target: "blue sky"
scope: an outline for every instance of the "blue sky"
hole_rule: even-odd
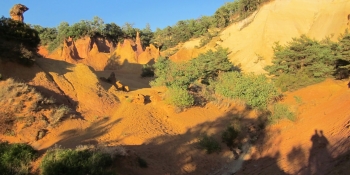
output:
[[[134,24],[134,27],[143,28],[149,23],[153,31],[158,27],[162,29],[169,25],[174,25],[178,20],[195,19],[203,15],[213,15],[216,10],[226,2],[230,2],[234,0],[1,0],[0,5],[0,16],[9,17],[9,9],[15,4],[20,3],[25,5],[30,9],[24,13],[24,22],[32,24],[37,24],[46,27],[55,27],[64,21],[73,24],[82,20],[92,20],[95,15],[103,19],[105,23],[109,23],[113,22],[120,26],[124,25],[126,22]]]

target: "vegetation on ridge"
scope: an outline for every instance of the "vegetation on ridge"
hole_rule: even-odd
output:
[[[295,90],[321,81],[328,77],[334,76],[339,79],[347,78],[349,76],[350,64],[349,54],[350,36],[347,32],[340,38],[339,42],[333,42],[328,39],[321,41],[317,41],[309,38],[304,35],[298,38],[295,38],[284,46],[277,43],[274,48],[274,58],[272,61],[273,65],[267,66],[265,68],[273,77],[278,87],[282,89],[282,91],[291,90]]]
[[[32,65],[34,61],[36,55],[37,47],[40,42],[40,39],[37,31],[33,29],[28,25],[24,23],[13,20],[9,18],[1,17],[0,20],[0,59],[3,61],[11,61],[19,63],[25,65]]]
[[[202,44],[212,37],[217,35],[219,31],[226,27],[233,22],[239,21],[245,18],[260,7],[260,5],[271,0],[234,0],[236,1],[226,3],[222,6],[211,16],[202,16],[197,19],[181,20],[172,26],[168,26],[163,29],[158,28],[153,32],[148,24],[142,29],[134,28],[132,23],[126,23],[121,27],[114,23],[105,24],[103,20],[96,16],[90,21],[88,20],[81,20],[80,22],[70,25],[66,22],[61,22],[58,27],[53,28],[43,27],[39,25],[34,25],[33,28],[38,31],[40,36],[42,45],[48,46],[49,51],[52,51],[60,46],[65,38],[71,37],[74,39],[78,39],[87,36],[91,37],[98,36],[109,38],[114,42],[123,42],[123,39],[130,38],[135,40],[136,36],[136,32],[140,32],[142,46],[145,47],[152,43],[164,50],[177,45],[178,43],[187,41],[192,38],[196,38],[204,35],[207,39],[203,40]]]

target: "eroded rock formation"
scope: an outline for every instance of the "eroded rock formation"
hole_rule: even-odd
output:
[[[11,19],[22,22],[24,21],[24,18],[23,13],[28,10],[30,9],[24,5],[20,4],[16,4],[10,9],[10,13]]]
[[[146,64],[151,62],[158,58],[160,55],[159,49],[152,45],[143,50],[139,33],[138,32],[135,43],[132,39],[125,39],[123,43],[124,44],[118,43],[117,47],[113,41],[108,38],[100,37],[97,36],[93,37],[86,37],[76,40],[69,38],[64,41],[62,49],[58,49],[47,57],[65,61],[71,63],[83,63],[94,68],[97,71],[109,69],[113,70],[122,68],[126,70],[136,71],[140,69],[141,64]]]

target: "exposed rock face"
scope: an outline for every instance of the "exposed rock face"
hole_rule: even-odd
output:
[[[51,58],[65,61],[69,63],[83,63],[92,67],[98,71],[108,69],[112,70],[121,68],[129,70],[138,70],[141,65],[139,64],[146,64],[153,60],[157,59],[160,55],[159,49],[158,49],[153,45],[151,45],[144,51],[141,45],[141,41],[139,33],[137,33],[136,42],[131,39],[125,39],[122,45],[120,42],[116,47],[114,42],[110,39],[96,36],[94,37],[86,37],[79,39],[75,41],[71,38],[66,39],[63,44],[63,48],[57,50],[51,54],[47,56]]]
[[[142,64],[146,64],[153,60],[153,61],[159,57],[160,56],[160,52],[158,48],[157,48],[153,45],[152,44],[144,50],[142,48],[140,37],[138,33],[137,32],[136,42],[133,42],[133,41],[129,39],[125,39],[123,44],[118,43],[117,49],[114,51],[115,56],[119,57],[119,64],[132,63]]]
[[[117,48],[115,51],[115,55],[118,56],[119,56],[121,64],[122,63],[126,62],[125,61],[129,63],[137,63],[137,50],[135,46],[135,43],[130,39],[125,39],[123,43],[124,44],[118,43]]]
[[[107,38],[97,37],[84,37],[75,41],[71,38],[69,38],[64,41],[62,50],[59,49],[53,53],[47,56],[48,57],[56,59],[65,61],[69,63],[76,63],[80,62],[90,66],[97,70],[104,70],[107,64],[109,58],[109,54],[115,50],[115,44],[111,40]]]
[[[24,18],[23,13],[28,10],[30,9],[24,5],[20,4],[16,4],[11,8],[10,13],[11,19],[22,22],[24,21]]]
[[[150,61],[157,59],[160,55],[160,50],[153,45],[151,43],[149,47],[146,47],[145,51],[138,56],[138,63],[141,64],[146,64],[150,63]]]
[[[75,45],[77,49],[78,54],[80,58],[84,58],[85,59],[90,58],[89,53],[93,48],[95,44],[96,45],[97,51],[103,53],[111,53],[115,50],[116,46],[115,45],[110,39],[96,36],[94,37],[86,37],[79,39],[76,42],[75,40]]]
[[[140,55],[143,51],[143,50],[140,37],[139,34],[139,32],[137,32],[135,44],[136,44],[136,49],[137,55]]]
[[[77,61],[79,58],[79,56],[77,50],[75,46],[75,44],[72,38],[69,38],[64,40],[64,43],[62,51],[62,56],[63,60],[69,63],[76,63],[76,59]]]

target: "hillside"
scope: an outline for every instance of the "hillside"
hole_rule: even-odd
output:
[[[314,0],[275,0],[264,5],[250,16],[239,22],[230,25],[219,34],[221,40],[213,39],[216,44],[210,43],[206,46],[212,48],[217,45],[229,48],[230,52],[229,59],[236,65],[240,65],[245,72],[264,73],[263,67],[270,64],[273,56],[273,48],[275,41],[283,45],[290,41],[294,37],[298,37],[303,34],[315,39],[320,40],[330,36],[334,40],[350,26],[348,17],[350,10],[350,2],[345,0],[324,0],[320,1]],[[197,56],[201,49],[189,48],[185,45],[179,49],[178,56],[173,57],[174,60],[187,60]]]
[[[263,67],[270,64],[273,57],[272,45],[276,42],[284,44],[303,34],[319,40],[329,36],[335,41],[346,29],[350,29],[350,2],[343,0],[276,0],[265,4],[260,9],[244,20],[230,25],[205,45],[199,48],[200,38],[193,39],[163,52],[153,44],[143,48],[141,42],[141,37],[137,31],[134,41],[131,37],[114,43],[108,37],[88,36],[79,39],[65,38],[61,46],[50,52],[41,45],[31,67],[23,66],[13,62],[0,62],[0,110],[1,124],[0,142],[7,141],[11,143],[25,143],[39,151],[39,158],[33,163],[31,173],[36,174],[42,173],[40,163],[52,148],[101,147],[110,148],[108,153],[115,156],[109,170],[122,175],[161,175],[206,174],[212,175],[245,174],[349,174],[350,144],[350,91],[347,80],[336,80],[332,77],[323,77],[325,81],[296,90],[282,93],[274,91],[275,87],[272,80],[262,75],[263,79],[245,72],[264,73]],[[185,86],[184,91],[195,98],[189,107],[171,105],[168,99],[174,87],[168,85],[151,87],[150,82],[159,77],[141,77],[143,64],[156,64],[163,61],[168,62],[162,74],[176,74],[165,81],[187,80],[186,69],[191,73],[201,75],[192,79],[189,85],[177,84]],[[228,75],[246,76],[251,80],[265,83],[258,87],[251,84],[244,84],[240,78],[230,76],[229,80],[239,80],[245,91],[240,94],[248,94],[259,100],[266,87],[274,86],[270,93],[277,92],[269,99],[265,100],[264,106],[254,106],[241,98],[232,99],[210,89],[225,82],[219,80],[223,74]],[[279,120],[273,120],[275,103],[285,105],[296,115],[294,120],[284,116]],[[220,53],[211,52],[200,61],[180,64],[219,46],[225,47],[229,50],[220,49]],[[234,131],[231,146],[225,139],[224,135],[231,127]],[[222,66],[236,74],[226,74],[226,69],[213,69],[220,64],[212,60],[215,59],[228,64]],[[212,139],[208,146],[214,146],[212,154],[200,142],[206,139]],[[228,59],[235,65],[239,65],[243,73],[234,70]],[[64,108],[64,113],[56,120],[55,115],[60,108]],[[168,55],[173,52],[169,59],[157,59],[161,55]],[[225,92],[234,91],[236,87],[229,87]],[[202,62],[212,63],[216,65],[208,65]]]

